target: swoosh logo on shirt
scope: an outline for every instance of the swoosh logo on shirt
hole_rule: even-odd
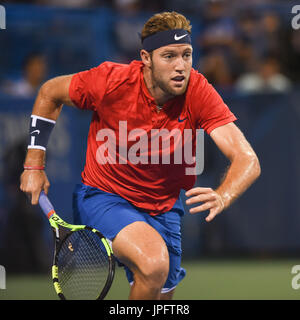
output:
[[[179,115],[178,119],[178,122],[182,122],[188,119],[186,116],[185,118],[181,119]]]
[[[30,133],[31,134],[32,134],[36,132],[38,134],[40,134],[40,130],[35,130]]]
[[[174,39],[177,41],[185,37],[186,36],[188,35],[186,34],[181,36],[177,36],[177,34],[175,34]]]

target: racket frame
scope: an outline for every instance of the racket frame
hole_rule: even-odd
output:
[[[112,249],[106,238],[97,230],[88,226],[84,225],[76,225],[70,224],[66,222],[61,218],[59,216],[53,208],[47,213],[43,210],[47,216],[50,224],[52,228],[55,240],[54,259],[53,257],[52,273],[51,271],[53,283],[56,293],[61,300],[67,300],[63,292],[59,283],[59,278],[58,274],[59,272],[57,262],[59,252],[62,246],[69,236],[74,232],[79,231],[85,229],[89,230],[93,232],[99,237],[103,244],[106,250],[107,255],[109,260],[109,265],[108,276],[105,284],[102,290],[99,295],[95,300],[103,300],[107,294],[110,288],[114,278],[115,272],[115,260]],[[65,234],[64,234],[63,238],[60,238],[60,229],[64,228],[63,229]],[[42,191],[44,197],[46,196]]]

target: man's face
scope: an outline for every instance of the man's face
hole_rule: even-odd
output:
[[[192,66],[192,49],[191,45],[187,44],[174,44],[166,46],[157,49],[152,52],[151,64],[152,74],[152,78],[153,84],[157,86],[166,93],[173,96],[181,95],[185,93],[188,83]]]

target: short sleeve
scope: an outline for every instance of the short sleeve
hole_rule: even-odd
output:
[[[195,86],[193,90],[192,97],[193,110],[195,110],[197,127],[204,129],[209,135],[212,130],[218,127],[237,120],[235,116],[230,110],[221,97],[211,84],[209,84],[206,78],[201,75]]]
[[[89,70],[80,72],[73,75],[70,85],[69,90],[69,94],[70,98],[73,102],[78,108],[96,111],[99,107],[104,96],[106,90],[107,78],[111,68],[108,63],[103,63],[96,67]]]

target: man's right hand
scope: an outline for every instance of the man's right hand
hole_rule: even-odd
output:
[[[20,189],[28,195],[30,196],[32,205],[37,205],[39,200],[40,193],[43,189],[46,194],[47,194],[50,186],[50,184],[46,174],[44,170],[24,170],[20,178]]]

